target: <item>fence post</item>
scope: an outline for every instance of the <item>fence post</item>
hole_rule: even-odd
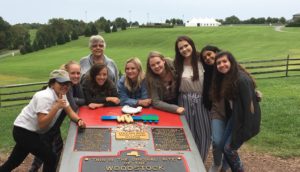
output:
[[[286,61],[287,59],[286,64],[286,75],[284,76],[288,77],[289,63],[289,54],[288,54],[287,58]]]

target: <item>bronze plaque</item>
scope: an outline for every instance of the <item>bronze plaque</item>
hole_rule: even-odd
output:
[[[122,172],[131,171],[137,171],[144,172],[142,171],[151,172],[186,172],[191,170],[188,170],[187,163],[184,157],[179,155],[148,155],[146,151],[136,150],[125,150],[127,151],[122,151],[116,156],[91,156],[81,157],[81,161],[80,166],[82,172],[109,172],[118,171]]]
[[[160,151],[158,150],[175,151],[189,151],[190,149],[185,133],[183,128],[152,128],[152,132],[154,145],[155,150]]]
[[[148,132],[116,132],[115,135],[117,140],[148,140],[149,138]]]
[[[74,151],[93,151],[97,152],[100,151],[110,151],[111,143],[111,129],[107,128],[86,128],[84,129],[78,129],[77,134]]]

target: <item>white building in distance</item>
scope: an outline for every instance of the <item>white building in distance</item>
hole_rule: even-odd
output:
[[[220,26],[221,24],[221,23],[216,21],[215,19],[211,18],[192,18],[191,20],[187,21],[186,25],[184,26],[189,27],[213,27]]]

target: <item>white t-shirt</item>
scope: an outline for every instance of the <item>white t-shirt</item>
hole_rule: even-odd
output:
[[[35,93],[33,97],[27,106],[24,107],[14,122],[14,125],[19,127],[24,128],[30,131],[36,132],[41,134],[47,132],[54,124],[61,113],[63,109],[63,108],[59,109],[55,115],[49,126],[45,129],[40,129],[38,125],[38,113],[48,114],[54,104],[58,98],[55,92],[52,88],[47,87],[46,89]],[[63,100],[64,98],[67,102],[67,106],[69,106],[69,103],[67,99],[66,95],[63,95]]]

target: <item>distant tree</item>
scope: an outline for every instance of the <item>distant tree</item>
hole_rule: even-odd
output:
[[[110,23],[106,23],[104,30],[105,33],[111,33]]]
[[[82,21],[67,19],[68,20],[64,20],[70,25],[71,31],[70,29],[70,33],[74,31],[72,30],[75,30],[78,36],[83,35],[84,35],[85,27],[86,29],[86,23],[85,23]]]
[[[98,33],[98,31],[94,23],[89,23],[91,30],[91,35],[97,35]]]
[[[0,50],[3,49],[7,47],[7,43],[6,45],[7,42],[6,41],[7,36],[6,38],[6,33],[4,31],[0,31]]]
[[[79,37],[76,31],[77,30],[72,30],[71,36],[71,40],[77,40]]]
[[[100,17],[99,19],[95,21],[96,28],[100,31],[104,31],[105,26],[108,21],[103,17]]]
[[[27,32],[23,37],[23,43],[20,48],[20,53],[23,54],[29,53],[33,51],[31,44],[31,42],[29,32]]]
[[[30,40],[29,30],[23,26],[21,25],[15,25],[10,28],[9,33],[8,39],[7,39],[9,44],[8,47],[10,49],[18,49],[21,47],[19,46],[24,46],[24,42],[27,41],[29,41],[29,45],[31,41]],[[26,40],[27,39],[29,40]]]
[[[184,20],[173,18],[169,19],[168,18],[165,22],[166,24],[179,25],[183,25],[184,24],[183,21]]]
[[[268,24],[272,23],[272,21],[271,17],[267,17],[266,22]]]
[[[70,41],[70,37],[69,36],[71,32],[71,26],[68,22],[61,18],[52,18],[54,19],[50,19],[48,23],[53,29],[53,33],[54,33],[57,44],[61,45],[65,43]]]
[[[279,20],[279,21],[281,24],[285,24],[286,23],[286,19],[283,17],[282,16]]]
[[[221,23],[222,25],[224,22],[224,20],[222,19],[216,19],[216,21]]]
[[[41,49],[39,48],[37,40],[34,40],[32,46],[33,51],[37,51]]]
[[[42,37],[40,37],[34,40],[37,42],[37,46],[39,50],[44,49],[45,49],[46,42],[45,44],[46,40],[45,42]]]
[[[0,49],[7,48],[10,43],[8,41],[8,35],[9,37],[8,33],[9,34],[8,32],[10,28],[11,27],[9,23],[5,21],[1,16],[0,19]]]
[[[139,23],[136,21],[131,24],[132,27],[136,27],[139,26]]]
[[[84,36],[86,37],[90,37],[92,34],[91,33],[91,29],[87,24],[84,32]]]
[[[126,30],[127,26],[126,28],[126,23],[122,23],[121,28],[121,30]]]
[[[233,15],[234,16],[226,17],[224,23],[225,24],[239,24],[240,22],[239,18]]]
[[[119,17],[115,19],[114,22],[117,28],[122,28],[122,30],[126,30],[126,26],[128,25],[127,20],[124,18]]]
[[[266,23],[266,19],[263,17],[258,18],[256,20],[256,24],[265,24]]]
[[[64,36],[65,42],[70,42],[71,40],[70,39],[70,35],[67,33],[65,33]]]
[[[57,40],[57,36],[55,34],[55,29],[50,25],[44,25],[46,26],[42,26],[41,28],[37,30],[35,38],[37,41],[38,47],[41,49],[45,49],[43,48],[50,47],[56,45]]]
[[[66,43],[65,38],[63,33],[58,33],[57,40],[56,40],[58,45],[61,45],[65,43],[65,41]]]
[[[116,24],[113,24],[112,28],[112,32],[117,32],[117,28]]]
[[[176,19],[176,24],[179,25],[183,25],[184,23],[182,19]]]

